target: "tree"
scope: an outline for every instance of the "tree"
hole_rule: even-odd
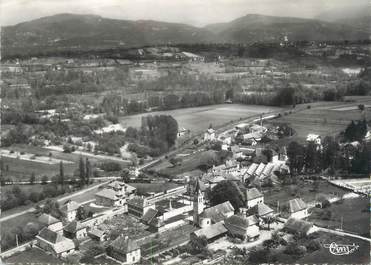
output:
[[[249,256],[249,261],[254,264],[268,263],[270,258],[270,250],[268,249],[254,249],[250,251]]]
[[[317,146],[315,143],[311,142],[309,142],[306,147],[305,152],[304,163],[305,161],[305,170],[308,172],[318,172],[320,168],[321,154],[317,148]]]
[[[49,180],[47,176],[45,174],[43,177],[42,175],[41,182],[42,186],[43,185],[47,184]]]
[[[207,248],[207,244],[208,244],[207,240],[205,236],[200,236],[202,237],[192,237],[189,243],[190,247],[190,253],[194,255],[201,253]]]
[[[91,165],[89,160],[87,159],[89,158],[86,158],[85,167],[86,165],[85,176],[86,184],[89,184],[91,176]]]
[[[212,205],[217,205],[224,202],[229,201],[232,205],[237,212],[244,204],[244,200],[243,195],[241,191],[237,185],[234,182],[230,181],[221,181],[211,190],[210,197],[210,201]]]
[[[60,161],[59,170],[59,183],[61,186],[63,190],[64,187],[64,172],[63,161]]]
[[[121,180],[125,182],[129,182],[130,180],[130,176],[129,178],[130,172],[128,168],[124,168],[121,172]]]
[[[77,210],[76,214],[76,218],[79,220],[84,220],[88,218],[89,217],[89,213],[85,208],[84,206],[80,206]]]
[[[82,186],[86,183],[85,178],[85,166],[84,161],[82,156],[80,156],[79,165],[79,173],[80,185]]]
[[[289,159],[289,164],[291,175],[292,177],[296,174],[300,173],[304,165],[304,155],[305,147],[300,144],[294,141],[292,141],[288,146],[287,150],[287,154]]]
[[[335,137],[326,136],[323,140],[322,144],[323,144],[322,166],[323,169],[326,169],[330,167],[331,171],[334,172],[336,166],[337,156],[339,148],[339,146],[337,142],[334,138]]]
[[[35,174],[36,173],[32,172],[30,178],[30,179],[29,181],[31,185],[33,185],[35,181],[36,177],[35,179]]]

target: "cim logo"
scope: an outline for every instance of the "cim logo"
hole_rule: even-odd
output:
[[[334,242],[330,243],[332,244],[324,244],[324,247],[329,249],[329,252],[334,255],[340,256],[341,255],[348,255],[356,251],[359,247],[359,245],[357,245],[354,243],[351,245],[342,244],[338,244]]]

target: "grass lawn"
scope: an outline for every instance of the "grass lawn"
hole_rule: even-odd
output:
[[[8,167],[8,171],[4,170],[3,172],[4,178],[10,178],[14,180],[21,181],[28,181],[33,172],[35,174],[36,180],[41,180],[41,177],[45,175],[50,178],[55,175],[59,174],[59,164],[52,165],[30,161],[17,159],[16,158],[2,157],[1,159],[4,164],[4,168]],[[77,167],[76,163],[72,164],[64,164],[64,171],[66,175],[72,175],[74,171]]]
[[[41,176],[46,175],[50,178],[51,177],[59,174],[59,164],[51,165],[30,161],[15,159],[13,158],[3,157],[1,158],[4,162],[4,167],[5,169],[7,164],[9,168],[9,172],[4,171],[3,173],[5,177],[11,177],[17,180],[28,180],[33,172],[38,180],[40,180]],[[14,145],[6,149],[13,150],[19,152],[23,152],[35,154],[45,156],[49,156],[49,153],[51,153],[53,158],[70,161],[74,162],[74,164],[64,164],[64,172],[66,176],[73,175],[74,172],[78,167],[80,156],[78,153],[65,153],[57,151],[45,149],[45,148],[26,145]],[[88,158],[91,163],[93,167],[99,164],[104,160],[89,156]],[[122,166],[125,167],[127,166],[127,162],[122,161]],[[83,156],[84,160],[86,158]]]
[[[313,186],[301,180],[299,180],[297,184],[284,186],[277,188],[269,188],[263,190],[265,199],[265,203],[276,209],[278,201],[282,205],[290,200],[298,197],[302,198],[306,202],[310,202],[314,200],[321,194],[336,194],[337,196],[341,196],[347,192],[349,192],[330,184],[326,181],[319,181],[318,191],[311,191]]]
[[[266,113],[272,111],[279,111],[282,109],[277,107],[248,105],[232,104],[221,104],[219,105],[205,106],[201,107],[187,108],[165,111],[158,111],[135,115],[125,116],[120,117],[120,123],[125,127],[140,127],[141,123],[141,117],[149,115],[171,115],[176,119],[180,128],[190,129],[192,134],[197,134],[206,130],[211,123],[214,126],[218,126],[234,120],[234,121],[254,115],[262,113]]]
[[[15,243],[12,245],[16,246],[15,235],[13,231],[16,229],[23,228],[30,222],[35,223],[39,223],[35,214],[31,213],[26,213],[21,215],[14,218],[9,219],[0,223],[1,233],[1,238],[9,237],[10,239],[8,240],[13,240],[14,237],[14,242],[12,241],[8,241]],[[19,242],[20,244],[23,242]]]
[[[37,248],[30,248],[25,251],[17,253],[10,257],[5,259],[4,262],[7,264],[29,264],[33,263],[38,264],[62,264],[63,262],[50,254],[47,254],[43,251]]]
[[[339,203],[335,203],[331,204],[328,208],[322,209],[314,208],[309,220],[313,222],[319,226],[333,228],[340,228],[341,218],[343,218],[343,228],[345,231],[369,237],[370,227],[369,199],[365,198],[355,198],[353,199],[347,199]],[[332,215],[330,220],[324,220],[320,214],[324,211],[331,211]]]
[[[370,264],[370,243],[362,240],[350,237],[344,237],[332,234],[322,232],[318,238],[321,244],[321,249],[307,254],[295,262],[297,264],[360,264]],[[358,250],[348,255],[337,256],[330,253],[328,248],[324,248],[324,244],[330,244],[333,242],[340,244],[348,244],[352,245],[354,243],[359,246]],[[280,261],[284,263],[286,261]]]
[[[329,103],[321,103],[325,106],[309,109],[305,109],[286,116],[284,115],[280,118],[274,120],[274,123],[288,123],[296,132],[292,140],[304,141],[309,133],[317,134],[323,136],[332,136],[336,135],[345,129],[348,124],[353,120],[363,119],[361,112],[357,109],[344,111],[334,110],[338,108],[339,102],[336,107]],[[367,108],[366,113],[369,118],[371,110]],[[349,103],[344,106],[352,106],[358,103]]]
[[[208,150],[210,151],[199,152],[183,158],[183,160],[180,165],[174,166],[166,160],[163,161],[150,169],[151,170],[157,172],[170,178],[174,178],[177,175],[185,172],[192,171],[198,168],[201,164],[201,163],[210,158],[215,158],[217,157],[217,153],[216,151]]]

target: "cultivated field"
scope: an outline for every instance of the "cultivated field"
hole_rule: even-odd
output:
[[[191,133],[196,134],[203,132],[208,128],[210,124],[217,126],[233,121],[237,121],[241,118],[246,118],[250,116],[273,111],[280,111],[281,108],[265,106],[246,105],[234,104],[223,104],[217,105],[200,107],[188,108],[165,111],[158,111],[135,115],[121,117],[120,120],[121,124],[125,127],[140,127],[141,123],[141,117],[151,115],[171,115],[177,120],[179,127],[191,130]]]
[[[323,137],[328,135],[333,136],[343,131],[352,120],[359,120],[371,116],[371,109],[367,109],[362,113],[358,108],[358,104],[366,104],[369,101],[362,100],[363,101],[350,103],[328,102],[323,102],[312,104],[312,109],[304,109],[288,115],[284,115],[280,118],[274,120],[274,122],[287,123],[295,130],[296,134],[292,138],[295,140],[302,141],[306,139],[307,135],[311,133],[320,135]],[[371,99],[367,99],[369,100],[371,103]],[[345,111],[342,109],[348,109]]]
[[[64,172],[66,176],[72,176],[74,172],[78,167],[80,156],[79,152],[71,153],[66,153],[49,149],[27,145],[13,145],[7,149],[17,152],[21,152],[30,153],[39,156],[48,157],[51,152],[53,160],[58,161],[58,163],[42,163],[32,160],[27,160],[3,156],[1,158],[4,162],[4,167],[3,176],[6,178],[10,178],[17,181],[28,181],[32,173],[36,175],[36,180],[40,180],[44,174],[50,178],[55,175],[59,174],[59,164],[59,160],[68,161],[73,163],[64,163]],[[109,159],[101,159],[99,155],[96,157],[92,155],[87,157],[92,165],[93,166]],[[124,166],[128,165],[127,161],[116,159],[113,161],[120,162]],[[85,159],[86,157],[83,153],[82,157]],[[8,165],[8,171],[6,170]]]

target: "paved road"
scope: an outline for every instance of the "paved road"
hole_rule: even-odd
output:
[[[107,184],[110,181],[107,181],[100,183],[87,188],[81,190],[77,192],[61,197],[56,200],[59,202],[64,201],[80,195],[97,188],[100,186]],[[24,214],[32,212],[36,210],[32,205],[30,208],[24,210],[10,215],[4,216],[0,218],[0,222],[2,222],[16,217]]]
[[[314,227],[318,228],[318,231],[321,231],[338,235],[343,236],[347,236],[359,239],[366,241],[371,242],[371,239],[369,238],[368,238],[354,234],[337,230],[330,229],[321,227]]]

